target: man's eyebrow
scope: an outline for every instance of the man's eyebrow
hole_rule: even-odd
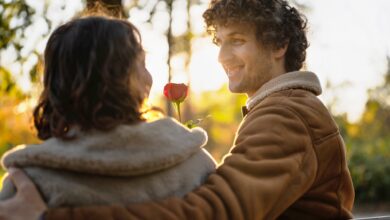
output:
[[[245,36],[245,33],[236,31],[232,31],[234,32],[231,32],[225,35],[225,37],[232,38],[230,37],[241,36]],[[220,39],[221,38],[216,35],[215,37],[216,39]]]
[[[227,34],[227,36],[241,35],[245,35],[243,34],[245,33],[237,31],[233,31],[233,32]]]

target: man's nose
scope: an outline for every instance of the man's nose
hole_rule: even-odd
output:
[[[219,63],[223,64],[226,63],[232,59],[233,55],[230,47],[229,46],[221,45],[219,49],[218,59]]]

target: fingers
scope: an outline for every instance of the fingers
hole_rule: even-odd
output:
[[[15,168],[10,168],[9,171],[9,177],[12,181],[17,189],[17,193],[28,194],[28,193],[36,191],[36,189],[33,182],[30,180],[22,170]]]
[[[35,214],[37,213],[40,214],[44,212],[47,208],[47,207],[40,194],[34,184],[26,174],[20,169],[14,168],[9,168],[9,176],[12,181],[17,189],[16,195],[14,197],[14,202],[19,205],[23,204],[29,209],[28,211]],[[28,208],[26,204],[29,204]]]
[[[13,182],[17,190],[16,195],[9,199],[0,202],[0,220],[6,219],[7,220],[18,220],[35,219],[39,219],[42,214],[47,210],[47,206],[42,199],[34,184],[23,171],[19,169],[11,168],[9,171],[9,177]]]

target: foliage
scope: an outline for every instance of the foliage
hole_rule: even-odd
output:
[[[383,85],[374,88],[369,91],[369,98],[366,104],[364,112],[359,122],[353,123],[349,123],[346,118],[346,115],[336,117],[340,129],[346,143],[348,152],[349,166],[354,184],[357,202],[390,201],[390,176],[388,175],[390,172],[390,105],[390,59],[388,59],[389,67]]]
[[[28,95],[24,94],[20,91],[12,77],[10,72],[5,69],[1,67],[0,70],[0,156],[6,151],[17,145],[27,143],[33,143],[38,142],[31,129],[30,116],[32,102]]]
[[[235,95],[230,93],[226,84],[219,91],[204,92],[197,96],[191,96],[190,99],[195,106],[185,106],[191,108],[193,112],[191,116],[187,115],[190,118],[199,118],[203,121],[199,125],[208,132],[209,136],[208,142],[205,148],[210,152],[217,161],[221,161],[223,156],[227,154],[232,145],[235,133],[242,118],[241,106],[245,105],[246,95]]]
[[[9,96],[3,97],[1,98],[0,105],[1,109],[0,114],[0,155],[1,155],[8,150],[17,145],[28,143],[37,143],[38,141],[33,132],[32,127],[31,120],[31,116],[30,112],[23,111],[28,107],[28,99],[22,100],[15,97]]]
[[[21,40],[25,37],[24,35],[24,31],[31,23],[31,18],[35,11],[27,4],[25,0],[13,1],[8,1],[0,0],[0,50],[12,45],[19,53],[22,48],[22,44]]]
[[[21,98],[23,95],[21,91],[19,89],[16,83],[13,78],[11,73],[6,69],[2,67],[0,67],[0,96],[2,97],[8,95]]]
[[[17,145],[27,143],[31,143],[38,142],[31,128],[30,118],[31,104],[31,100],[28,95],[23,94],[18,88],[10,73],[5,68],[0,68],[0,156],[6,151]]]
[[[0,0],[0,56],[6,56],[15,57],[7,61],[7,63],[2,62],[0,68],[4,70],[5,68],[3,65],[17,64],[19,68],[19,72],[12,72],[13,75],[19,74],[21,76],[25,74],[28,76],[32,84],[37,83],[40,77],[39,73],[40,66],[42,63],[42,55],[37,46],[51,33],[53,23],[49,16],[50,1],[45,1],[43,4],[43,10],[41,11],[34,8],[25,0],[14,1],[12,0]],[[36,41],[34,41],[34,46],[29,45],[31,41],[31,34]],[[66,10],[63,6],[62,10]],[[34,31],[39,28],[39,31]],[[64,2],[62,6],[66,4]],[[33,34],[32,32],[38,32]],[[36,40],[35,37],[39,37]]]

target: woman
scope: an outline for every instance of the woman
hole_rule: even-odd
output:
[[[139,31],[127,21],[102,17],[87,17],[71,21],[57,28],[49,38],[45,51],[44,88],[34,112],[34,123],[39,137],[44,143],[34,145],[20,146],[6,153],[2,159],[3,167],[21,167],[27,173],[37,186],[49,207],[90,205],[97,204],[128,203],[159,199],[173,195],[182,196],[202,183],[206,176],[215,169],[215,161],[201,148],[207,141],[206,133],[200,128],[189,130],[171,118],[164,118],[151,122],[146,120],[141,107],[150,90],[152,79],[144,64],[145,55],[141,45]],[[2,200],[12,197],[15,191],[11,181],[5,178],[0,196]]]

